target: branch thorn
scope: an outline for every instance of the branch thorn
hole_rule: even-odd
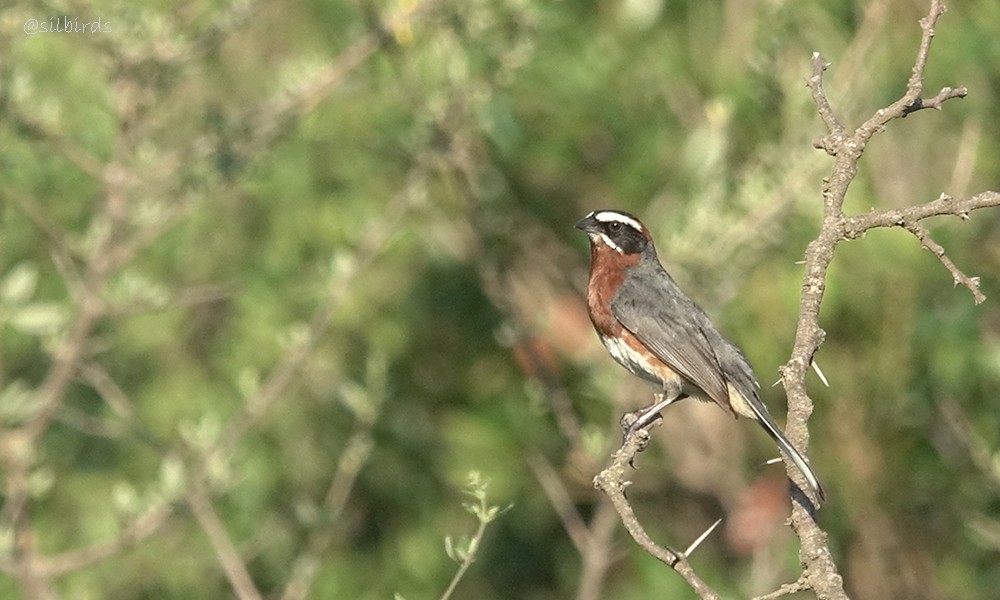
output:
[[[689,558],[693,552],[717,527],[721,523],[722,519],[720,517],[716,522],[707,529],[695,540],[692,543],[681,555],[685,558]]]
[[[817,361],[814,358],[811,364],[813,369],[816,373],[822,382],[826,387],[830,387],[829,382],[824,374],[820,368]]]

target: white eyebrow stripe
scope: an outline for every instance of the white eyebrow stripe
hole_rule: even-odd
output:
[[[636,220],[617,212],[611,211],[602,211],[593,213],[593,218],[598,221],[607,223],[608,222],[621,222],[627,224],[642,233],[644,227]]]

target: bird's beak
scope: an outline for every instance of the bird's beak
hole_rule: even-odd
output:
[[[577,223],[576,222],[575,228],[579,229],[589,234],[592,233],[596,233],[599,222],[594,218],[593,213],[591,213]]]

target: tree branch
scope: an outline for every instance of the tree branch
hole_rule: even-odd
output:
[[[154,534],[165,524],[173,513],[172,507],[166,503],[160,503],[128,525],[122,532],[112,539],[94,544],[90,546],[48,557],[35,565],[35,571],[40,576],[49,578],[56,577],[81,569],[116,555],[122,550],[132,546]],[[0,565],[0,571],[7,573],[14,573],[14,565],[4,560]]]
[[[931,240],[928,233],[919,223],[920,219],[940,214],[967,215],[969,210],[998,204],[997,195],[991,191],[955,204],[945,196],[925,205],[893,210],[877,210],[855,217],[846,217],[843,212],[843,204],[849,187],[857,172],[857,165],[869,140],[889,122],[924,108],[937,108],[948,99],[966,96],[965,87],[945,88],[933,98],[923,99],[924,74],[936,23],[945,8],[941,0],[932,0],[928,15],[920,21],[923,34],[906,91],[897,101],[878,110],[850,134],[834,115],[823,86],[823,74],[828,64],[818,52],[813,54],[813,73],[808,83],[817,111],[830,133],[813,144],[834,157],[833,169],[823,186],[824,214],[819,234],[807,247],[798,321],[792,353],[788,362],[780,370],[789,405],[787,435],[801,449],[806,449],[808,441],[807,422],[814,408],[806,389],[806,373],[826,335],[817,322],[826,286],[827,271],[839,242],[860,237],[867,229],[896,226],[906,228],[938,256],[956,281],[967,285],[979,302],[978,280],[965,276],[944,255],[943,249]],[[801,541],[800,560],[803,566],[806,586],[814,590],[819,598],[848,598],[827,543],[827,535],[802,503],[795,502],[792,513],[792,526]]]
[[[225,573],[237,597],[241,600],[262,600],[262,596],[256,587],[246,567],[206,493],[198,482],[193,480],[189,482],[187,498],[189,505],[199,524],[209,539],[217,558]]]
[[[626,488],[631,484],[624,478],[637,454],[645,447],[649,439],[649,432],[645,429],[639,429],[627,438],[621,447],[613,454],[611,463],[594,478],[594,485],[608,495],[627,530],[635,542],[648,553],[676,571],[703,600],[717,600],[721,597],[697,575],[684,553],[659,545],[652,539],[641,525],[625,495]]]
[[[969,198],[957,201],[944,194],[937,199],[925,204],[904,208],[884,210],[874,210],[861,215],[844,218],[843,234],[845,239],[854,239],[860,237],[868,230],[883,227],[901,227],[913,234],[925,249],[930,250],[951,274],[955,285],[963,285],[971,291],[977,305],[986,299],[981,291],[979,278],[966,275],[946,256],[944,248],[931,239],[929,231],[919,222],[930,217],[944,215],[954,215],[966,221],[973,210],[1000,205],[1000,192],[986,191]]]

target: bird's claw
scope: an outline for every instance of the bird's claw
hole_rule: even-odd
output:
[[[622,427],[623,435],[623,444],[632,435],[641,429],[643,429],[662,418],[658,411],[651,415],[648,410],[641,410],[625,413],[622,417],[620,422]]]
[[[652,415],[646,415],[647,411],[639,410],[640,411],[628,412],[623,415],[620,421],[623,433],[622,446],[626,444],[631,436],[644,429],[662,417],[658,414]],[[641,442],[637,449],[636,453],[641,452],[647,447],[649,439],[648,435],[641,438]],[[629,465],[635,469],[634,458],[629,460]]]
[[[639,420],[640,411],[634,412],[627,412],[623,414],[620,420],[620,424],[622,428],[623,436],[623,443],[633,431],[633,427]]]

